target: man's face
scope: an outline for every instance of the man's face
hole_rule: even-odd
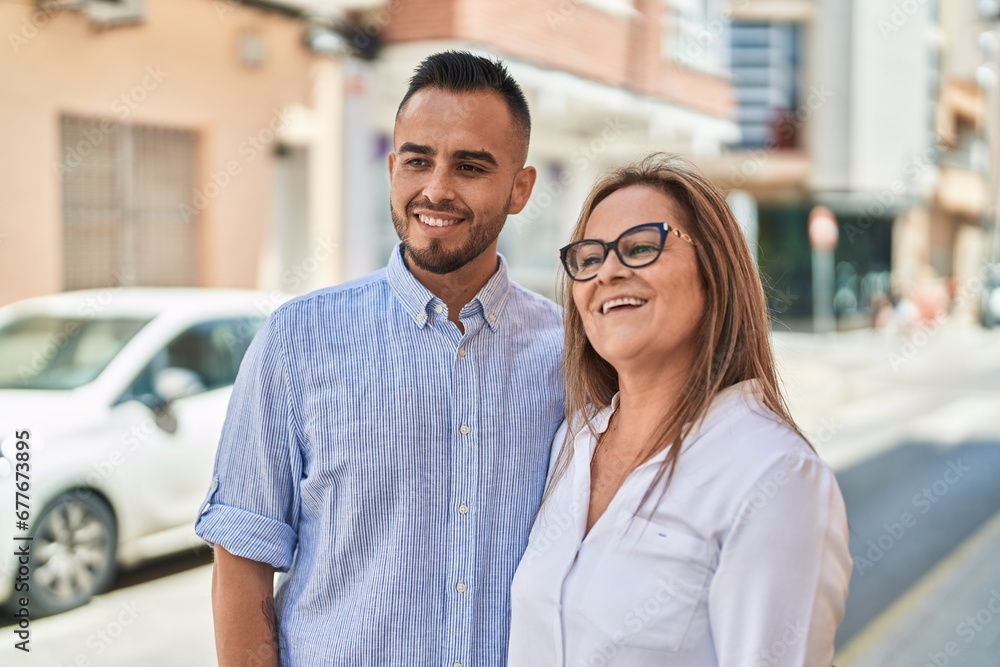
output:
[[[527,202],[535,176],[534,168],[522,168],[522,143],[503,97],[491,92],[454,93],[426,87],[413,95],[397,118],[394,133],[395,152],[389,155],[391,191],[390,202],[394,227],[404,245],[407,259],[421,269],[438,275],[453,272],[480,258],[495,262],[496,243],[508,214],[518,213]]]

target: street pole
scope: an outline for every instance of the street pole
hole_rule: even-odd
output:
[[[726,199],[728,206],[741,227],[755,263],[758,263],[758,231],[759,225],[757,204],[753,196],[745,191],[734,190],[729,193]]]
[[[813,329],[815,333],[830,333],[836,330],[835,314],[833,309],[835,273],[834,252],[838,240],[839,232],[835,216],[831,210],[824,206],[815,206],[810,213],[808,223],[808,234],[812,252],[813,320]]]

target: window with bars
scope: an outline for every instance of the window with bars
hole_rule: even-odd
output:
[[[161,127],[119,123],[104,119],[63,116],[61,120],[62,160],[58,168],[62,178],[64,249],[64,288],[68,290],[121,285],[168,286],[191,286],[197,282],[197,218],[192,201],[196,175],[197,135],[193,132]]]

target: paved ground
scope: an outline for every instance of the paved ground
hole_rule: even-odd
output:
[[[1000,609],[1000,361],[1000,334],[972,328],[943,328],[937,332],[917,331],[907,336],[888,336],[864,330],[825,338],[796,334],[778,334],[775,339],[794,414],[836,470],[848,508],[855,566],[846,616],[838,634],[838,667],[934,666],[995,667],[1000,664]]]
[[[33,622],[31,626],[31,654],[25,655],[12,649],[11,628],[3,628],[4,645],[0,645],[0,663],[5,667],[24,665],[51,667],[208,667],[216,665],[211,615],[210,591],[211,565],[201,565],[193,569],[132,586],[121,588],[99,596],[83,608]]]

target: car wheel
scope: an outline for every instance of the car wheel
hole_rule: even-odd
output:
[[[80,606],[96,594],[105,591],[113,580],[116,570],[115,556],[117,537],[115,519],[108,505],[93,493],[83,492],[72,492],[61,495],[43,511],[32,532],[33,540],[31,547],[33,553],[30,586],[32,609],[35,615],[53,614]]]

